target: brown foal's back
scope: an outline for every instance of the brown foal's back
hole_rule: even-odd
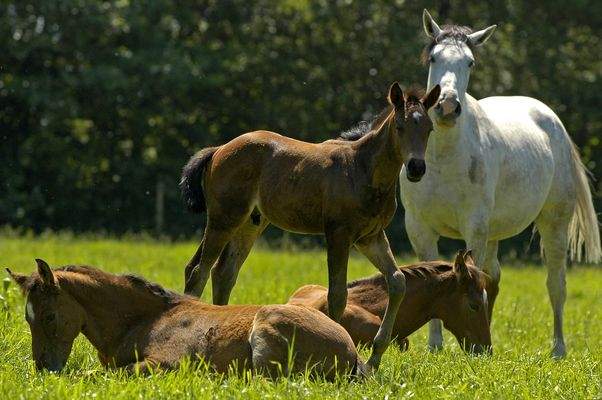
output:
[[[491,346],[489,323],[487,316],[487,299],[485,293],[496,289],[495,284],[485,274],[475,267],[470,253],[459,252],[453,264],[442,261],[426,262],[399,267],[399,270],[406,276],[407,291],[398,312],[393,333],[402,348],[408,346],[405,338],[414,332],[433,318],[441,319],[447,329],[452,332],[464,349],[478,353],[488,350]],[[382,275],[375,276],[354,281],[348,285],[348,302],[341,323],[349,333],[355,344],[370,344],[380,325],[387,303],[387,295],[386,284]],[[308,285],[300,288],[290,297],[288,304],[303,305],[327,312],[326,288],[318,285]]]
[[[136,276],[110,274],[91,267],[71,266],[53,270],[42,260],[38,260],[38,272],[29,276],[9,272],[27,297],[26,318],[31,330],[33,357],[38,368],[59,371],[65,366],[74,340],[81,331],[98,351],[101,363],[108,367],[125,367],[131,370],[147,370],[153,367],[176,368],[183,358],[202,359],[216,372],[226,372],[232,367],[249,368],[272,375],[302,372],[309,368],[315,373],[331,378],[340,373],[349,372],[361,373],[362,367],[352,340],[344,329],[318,310],[302,306],[286,305],[247,305],[217,306],[205,304],[194,298],[173,293]],[[292,353],[293,365],[288,361]]]

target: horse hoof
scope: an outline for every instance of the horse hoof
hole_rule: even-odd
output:
[[[404,338],[400,341],[399,345],[400,349],[401,352],[405,352],[409,350],[409,342],[408,338]]]
[[[353,375],[355,379],[359,379],[361,380],[369,378],[374,376],[374,370],[369,364],[365,363],[360,360],[358,360],[358,365],[357,363],[356,369]]]
[[[564,359],[566,356],[566,350],[564,345],[555,345],[551,353],[551,357],[556,360]]]
[[[443,350],[443,345],[441,344],[433,344],[429,343],[428,348],[428,350],[432,353],[437,353]]]
[[[381,360],[381,356],[372,354],[365,366],[366,373],[366,376],[373,376],[379,368]]]

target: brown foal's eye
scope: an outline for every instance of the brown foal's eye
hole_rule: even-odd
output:
[[[476,303],[469,303],[469,307],[471,311],[476,312],[480,309],[480,304]]]
[[[52,323],[56,320],[56,316],[53,314],[48,314],[43,318],[43,322],[47,324],[51,324]]]

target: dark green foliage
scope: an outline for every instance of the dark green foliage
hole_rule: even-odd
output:
[[[477,97],[499,94],[523,94],[539,98],[558,112],[596,176],[601,176],[599,134],[602,130],[601,59],[602,2],[596,1],[539,1],[425,2],[378,0],[342,1],[223,1],[125,0],[113,1],[81,0],[35,1],[3,1],[0,6],[0,223],[41,231],[47,228],[119,233],[154,230],[155,189],[159,179],[166,187],[164,232],[174,237],[190,233],[202,226],[204,218],[191,217],[180,202],[177,184],[182,166],[200,147],[221,144],[246,131],[265,128],[307,141],[325,140],[383,108],[387,86],[396,79],[405,84],[426,82],[427,68],[420,64],[420,52],[426,41],[421,24],[421,11],[426,6],[440,23],[454,22],[480,28],[496,22],[499,26],[492,39],[479,52],[469,91]],[[391,227],[392,243],[408,248],[399,216]]]

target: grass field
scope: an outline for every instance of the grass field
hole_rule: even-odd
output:
[[[494,353],[493,357],[468,357],[462,353],[451,335],[445,334],[445,351],[431,355],[426,349],[426,328],[422,329],[410,338],[410,350],[403,354],[393,347],[386,352],[381,369],[375,377],[363,382],[341,382],[329,383],[300,376],[272,381],[257,377],[218,376],[188,365],[177,371],[145,377],[129,376],[119,371],[104,371],[98,362],[95,351],[83,337],[78,338],[65,371],[59,375],[35,372],[31,356],[30,332],[24,318],[24,301],[14,284],[5,292],[0,317],[0,399],[37,398],[67,399],[84,398],[110,399],[135,398],[367,398],[519,398],[602,399],[602,268],[575,267],[568,274],[568,298],[565,315],[565,328],[569,354],[567,359],[556,362],[549,358],[552,317],[545,288],[545,270],[538,266],[503,268],[501,291],[494,315],[492,330]],[[49,236],[41,239],[0,238],[0,265],[21,272],[33,271],[35,257],[43,258],[54,266],[77,263],[94,265],[116,273],[133,272],[180,292],[183,286],[183,266],[196,248],[193,243],[175,244],[140,241],[89,240]],[[256,249],[247,261],[233,293],[231,303],[282,303],[298,287],[306,283],[326,283],[325,251],[286,253]],[[373,274],[375,270],[359,255],[350,260],[349,280]],[[209,299],[210,292],[206,292],[202,298]]]

